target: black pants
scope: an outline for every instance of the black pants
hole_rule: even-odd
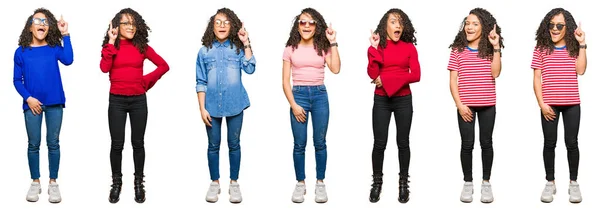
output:
[[[495,121],[496,111],[495,106],[487,106],[483,107],[469,107],[473,115],[473,120],[470,122],[465,122],[457,109],[458,119],[458,123],[462,141],[461,146],[461,151],[460,155],[462,168],[465,182],[473,182],[472,171],[472,164],[475,135],[475,124],[476,118],[479,118],[478,122],[479,124],[479,137],[482,155],[483,180],[489,180],[490,178],[494,154],[492,138]]]
[[[555,171],[554,167],[555,163],[555,151],[557,140],[557,130],[560,114],[561,112],[564,116],[563,125],[564,123],[564,137],[567,150],[567,154],[569,167],[570,177],[571,180],[577,180],[579,160],[578,137],[580,122],[580,105],[575,105],[571,106],[551,106],[557,117],[552,121],[546,121],[542,113],[542,126],[544,137],[544,145],[543,156],[546,175],[546,179],[551,182],[555,179],[554,175]]]
[[[400,175],[407,177],[409,168],[410,158],[409,135],[411,127],[413,111],[411,95],[395,97],[390,97],[375,95],[372,113],[372,121],[374,138],[374,142],[372,154],[372,160],[373,174],[375,175],[382,174],[384,156],[384,152],[386,148],[388,137],[388,131],[392,112],[394,114],[397,135],[396,140],[399,154],[398,156],[400,167]]]
[[[129,113],[131,129],[131,141],[132,145],[135,170],[135,176],[143,176],[145,156],[144,143],[144,138],[147,121],[147,113],[148,115],[146,95],[128,96],[124,96],[111,94],[109,98],[109,107],[108,111],[109,127],[112,141],[111,146],[110,157],[112,172],[113,175],[122,175],[121,170],[122,152],[124,145],[127,115]]]

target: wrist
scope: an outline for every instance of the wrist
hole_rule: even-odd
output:
[[[582,44],[581,42],[579,46],[580,48],[581,49],[587,49],[587,45],[584,41]]]
[[[62,36],[68,36],[71,34],[68,32],[62,32],[62,34],[61,32]]]
[[[329,40],[330,44],[336,43],[338,42],[334,39],[335,40]]]

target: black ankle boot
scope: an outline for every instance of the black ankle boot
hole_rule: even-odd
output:
[[[373,177],[373,182],[372,187],[370,191],[370,196],[369,198],[370,202],[374,203],[379,201],[382,188],[382,178],[383,174],[374,174]]]
[[[138,203],[142,203],[146,200],[144,186],[142,183],[144,183],[143,177],[145,176],[141,175],[142,176],[135,175],[134,185],[135,195],[135,201]]]
[[[409,200],[409,194],[410,192],[408,188],[409,188],[408,182],[409,184],[408,177],[409,176],[404,176],[400,175],[399,186],[399,194],[398,201],[401,203],[407,203]]]
[[[122,186],[122,175],[113,175],[112,178],[113,184],[110,186],[112,187],[110,191],[109,198],[109,202],[112,203],[116,203],[119,201],[120,197],[121,190]]]

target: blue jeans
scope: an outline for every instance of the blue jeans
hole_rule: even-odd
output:
[[[39,152],[41,140],[41,129],[43,117],[43,114],[46,116],[46,138],[48,150],[48,154],[50,175],[50,179],[55,179],[58,177],[58,173],[60,160],[60,155],[59,136],[62,123],[63,113],[63,105],[55,105],[51,106],[42,106],[43,113],[39,115],[34,115],[30,109],[24,111],[25,124],[28,137],[28,160],[31,178],[32,179],[40,179],[39,160]]]
[[[325,177],[326,163],[327,159],[326,140],[326,136],[329,118],[329,104],[327,91],[325,85],[320,85],[316,86],[293,86],[292,91],[296,103],[306,111],[306,122],[302,123],[297,121],[291,109],[290,112],[291,125],[294,138],[294,146],[293,157],[296,176],[296,180],[302,181],[306,178],[305,173],[305,150],[307,142],[307,126],[309,119],[309,117],[312,113],[313,140],[315,149],[317,180],[323,180]]]
[[[230,173],[230,180],[238,180],[241,156],[240,141],[240,136],[243,120],[243,110],[242,113],[235,115],[236,116],[225,117],[227,122],[227,138],[229,151]],[[207,155],[211,180],[217,180],[220,178],[219,169],[219,155],[221,140],[221,124],[224,117],[211,117],[212,119],[211,123],[212,127],[206,126],[207,133],[209,142]]]

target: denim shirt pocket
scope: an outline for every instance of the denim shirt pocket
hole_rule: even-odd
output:
[[[208,71],[212,71],[216,69],[216,59],[212,58],[207,58],[204,60],[204,64],[207,70]]]
[[[241,69],[240,60],[240,58],[239,57],[235,57],[229,56],[231,57],[227,57],[227,60],[228,68],[239,70]]]

